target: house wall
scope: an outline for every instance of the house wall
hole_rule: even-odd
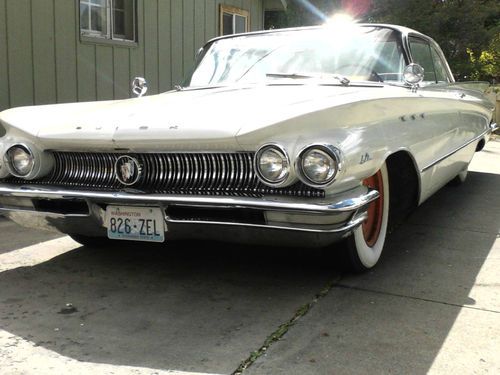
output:
[[[135,75],[147,78],[149,89],[148,94],[166,91],[181,81],[193,63],[196,51],[209,39],[219,34],[219,3],[232,6],[250,11],[250,30],[260,30],[263,26],[263,0],[137,0],[137,14],[138,40],[136,46],[98,43],[81,40],[79,29],[79,11],[78,0],[0,0],[0,110],[25,105],[126,98],[130,97],[130,81]]]

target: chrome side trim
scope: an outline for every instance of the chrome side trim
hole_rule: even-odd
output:
[[[484,137],[491,132],[490,131],[489,129],[478,136],[469,141],[450,152],[441,157],[420,170],[420,173],[422,173],[433,167],[449,157],[466,147],[472,143],[477,141]]]
[[[67,190],[47,188],[31,185],[18,186],[10,184],[0,184],[0,195],[22,197],[56,199],[63,199],[82,198],[95,201],[110,202],[121,202],[127,204],[157,204],[184,205],[198,207],[243,208],[248,208],[264,210],[277,210],[295,212],[302,212],[322,214],[329,214],[337,212],[346,212],[358,210],[379,197],[378,191],[369,189],[363,186],[357,188],[336,196],[334,202],[329,202],[325,199],[317,199],[311,202],[304,203],[292,198],[280,199],[270,197],[257,199],[244,197],[208,196],[169,195],[153,194],[137,194],[121,192],[107,192]]]
[[[498,130],[499,129],[499,125],[496,123],[491,123],[490,125],[490,129],[491,133],[492,133]]]
[[[368,214],[365,212],[356,216],[344,225],[339,227],[331,228],[315,228],[311,225],[310,227],[300,226],[301,224],[294,223],[293,226],[281,225],[254,224],[248,223],[223,222],[211,221],[185,220],[174,220],[167,216],[165,217],[166,223],[187,224],[218,225],[258,228],[284,230],[314,233],[335,234],[347,232],[361,225],[367,218]]]

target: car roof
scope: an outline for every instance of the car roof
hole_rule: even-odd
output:
[[[231,38],[249,35],[256,35],[285,32],[306,30],[310,30],[328,28],[328,25],[320,25],[316,26],[312,26],[298,27],[263,30],[243,33],[233,34],[221,36],[210,39],[207,43],[208,44],[218,40]],[[404,35],[412,34],[419,35],[428,39],[433,39],[428,36],[410,28],[402,26],[392,24],[372,23],[357,23],[358,26],[363,27],[372,27],[387,28],[399,32]]]

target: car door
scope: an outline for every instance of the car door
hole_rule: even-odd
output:
[[[419,99],[425,102],[426,111],[422,120],[426,122],[426,128],[432,127],[433,137],[432,148],[427,150],[426,165],[422,166],[422,182],[427,191],[423,194],[431,194],[465,168],[470,160],[467,155],[460,154],[458,162],[452,156],[462,145],[466,143],[465,138],[470,135],[466,131],[461,114],[462,105],[461,100],[463,94],[460,89],[450,84],[452,80],[447,66],[436,46],[428,40],[417,36],[409,36],[409,43],[412,60],[424,68],[424,78],[418,91]]]

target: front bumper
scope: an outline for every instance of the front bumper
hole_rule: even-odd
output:
[[[165,235],[167,239],[198,238],[250,243],[254,242],[281,245],[296,245],[323,246],[348,235],[366,219],[366,209],[369,203],[378,198],[379,193],[362,186],[332,197],[319,199],[288,197],[271,197],[261,198],[241,197],[141,194],[130,192],[106,192],[63,189],[29,185],[23,186],[8,184],[0,184],[0,211],[6,216],[24,226],[55,230],[69,234],[81,234],[89,236],[106,236],[105,215],[107,205],[156,206],[163,210],[167,231]]]

